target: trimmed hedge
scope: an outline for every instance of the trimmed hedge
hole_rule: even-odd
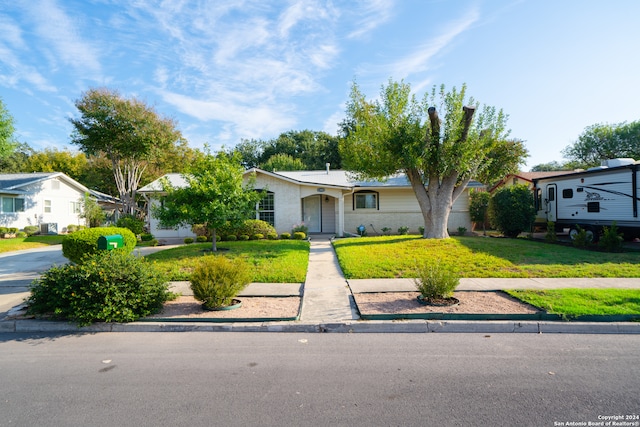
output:
[[[118,227],[96,227],[77,231],[64,237],[62,244],[63,255],[71,261],[78,264],[82,263],[84,257],[98,253],[98,237],[103,236],[119,234],[123,236],[123,240],[124,248],[114,249],[123,251],[130,254],[134,249],[137,243],[137,238],[129,229]]]
[[[245,220],[240,226],[234,227],[227,226],[217,229],[217,233],[224,236],[235,235],[239,238],[243,235],[252,236],[257,234],[261,234],[264,236],[276,232],[275,228],[268,223],[261,220],[251,219],[249,220]]]

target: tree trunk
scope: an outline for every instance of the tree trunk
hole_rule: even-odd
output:
[[[217,241],[216,230],[215,228],[211,230],[212,232],[212,252],[217,252]]]

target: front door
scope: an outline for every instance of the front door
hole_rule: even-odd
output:
[[[308,233],[317,233],[321,232],[321,195],[314,196],[303,198],[303,220],[305,224],[308,228]]]
[[[547,221],[556,222],[557,218],[557,200],[556,202],[557,194],[557,188],[556,184],[548,184],[546,187],[546,213]]]

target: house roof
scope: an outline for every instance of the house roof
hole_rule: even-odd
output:
[[[340,170],[292,171],[283,171],[271,172],[256,168],[246,170],[245,174],[259,173],[303,185],[316,185],[349,189],[356,187],[375,187],[379,188],[406,187],[410,187],[410,184],[405,174],[397,174],[388,178],[387,180],[357,180],[350,171]],[[178,173],[169,173],[139,189],[137,193],[153,193],[162,191],[161,179],[165,177],[174,188],[182,188],[188,185],[182,174]],[[472,180],[467,187],[483,187],[481,183]]]
[[[61,172],[35,172],[33,173],[22,173],[0,174],[0,192],[7,194],[25,194],[26,192],[25,187],[49,180],[54,178],[58,178],[62,180],[84,192],[90,192],[90,190],[83,185]]]
[[[554,176],[564,175],[572,173],[575,173],[575,171],[551,171],[529,172],[524,172],[520,171],[520,172],[509,174],[499,181],[489,189],[489,192],[492,192],[506,183],[510,178],[516,178],[532,183],[534,179],[538,179],[543,178]]]

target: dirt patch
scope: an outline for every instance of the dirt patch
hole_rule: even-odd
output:
[[[486,291],[460,291],[453,294],[461,302],[455,306],[442,307],[423,305],[417,301],[418,292],[359,293],[354,295],[357,306],[361,313],[372,314],[403,314],[436,313],[483,314],[533,314],[541,312],[537,308],[519,301],[502,292]]]
[[[213,311],[203,310],[202,303],[196,300],[191,296],[180,296],[176,300],[165,303],[162,311],[157,314],[147,317],[147,319],[160,318],[219,319],[239,319],[294,318],[298,316],[298,312],[300,305],[300,297],[239,297],[242,303],[242,307],[233,310]]]

